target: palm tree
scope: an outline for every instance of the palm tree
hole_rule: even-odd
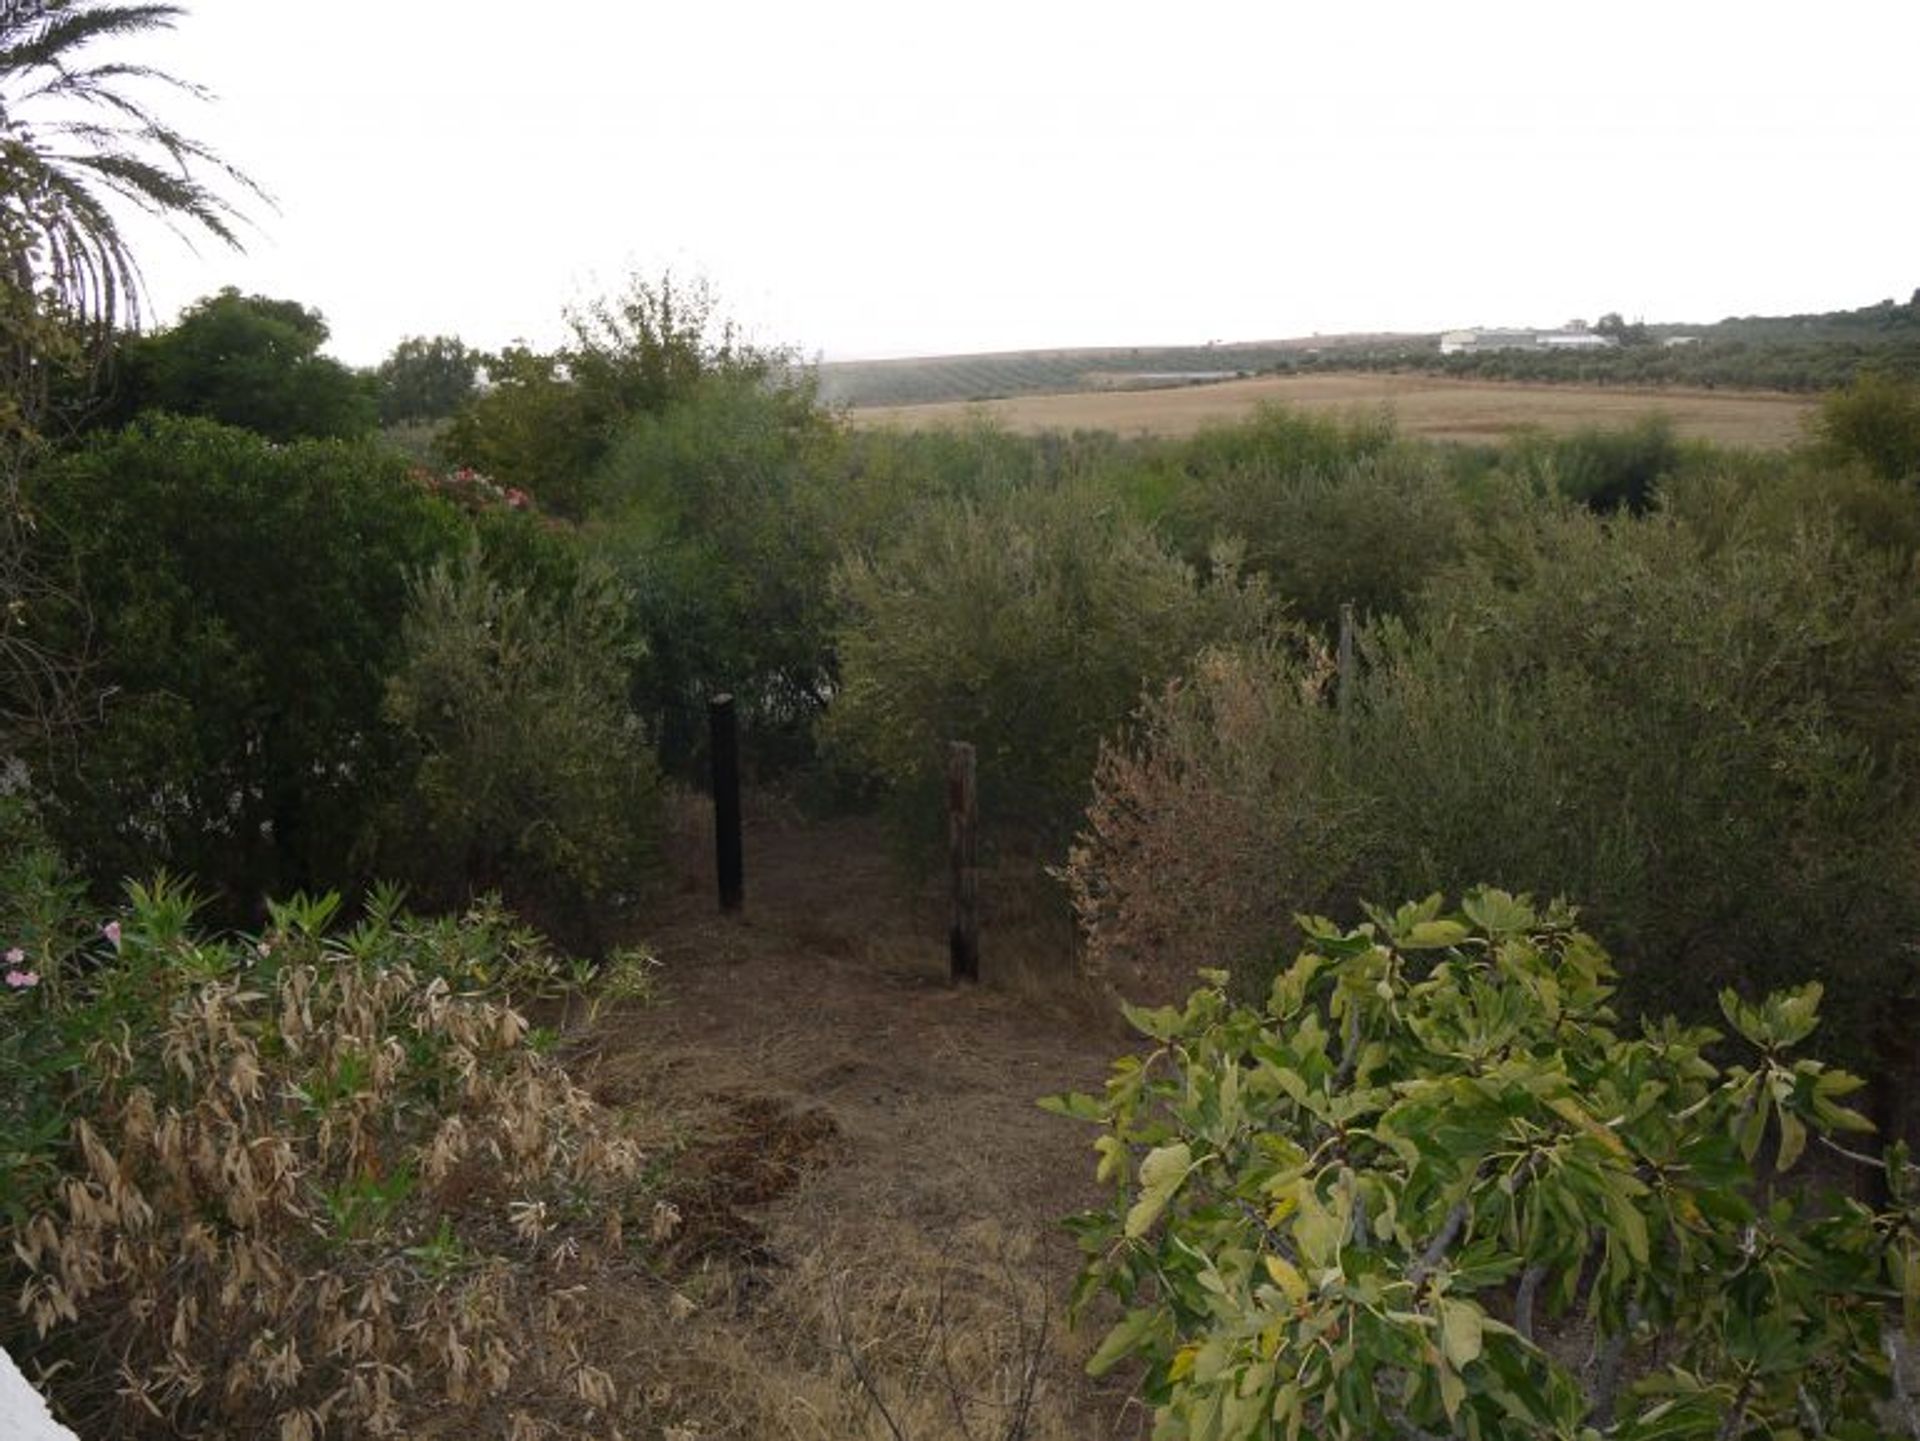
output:
[[[141,275],[114,213],[122,202],[181,227],[197,228],[238,249],[239,210],[202,177],[209,174],[258,197],[258,187],[204,146],[164,122],[136,93],[157,86],[206,99],[203,89],[150,66],[122,61],[92,62],[80,53],[97,43],[171,27],[186,10],[172,3],[124,4],[101,0],[0,0],[0,240],[0,281],[99,334],[140,321]]]
[[[0,771],[6,771],[13,736],[72,732],[87,689],[87,656],[44,649],[35,617],[79,604],[76,585],[35,563],[29,543],[36,527],[22,500],[21,479],[41,426],[50,370],[103,355],[117,330],[140,322],[140,272],[115,215],[123,203],[238,247],[239,210],[201,177],[209,174],[258,197],[260,189],[209,150],[163,121],[139,96],[158,87],[204,98],[205,92],[152,66],[122,61],[94,62],[82,54],[95,44],[169,28],[185,11],[172,3],[114,3],[110,0],[0,0]]]

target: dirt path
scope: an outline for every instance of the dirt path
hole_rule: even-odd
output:
[[[1066,1088],[1095,1089],[1127,1041],[1108,1010],[1071,985],[1068,959],[1029,932],[987,932],[984,986],[950,988],[938,898],[908,891],[870,823],[764,824],[748,830],[748,899],[743,914],[724,918],[692,875],[647,934],[662,960],[662,1002],[602,1019],[592,1081],[605,1101],[656,1115],[671,1162],[671,1328],[662,1336],[636,1317],[628,1347],[672,1354],[652,1398],[682,1429],[668,1436],[970,1438],[974,1441],[1133,1435],[1141,1429],[1138,1409],[1084,1379],[1083,1362],[1096,1334],[1068,1335],[1062,1312],[1077,1254],[1059,1219],[1093,1202],[1089,1129],[1038,1110],[1036,1097]]]

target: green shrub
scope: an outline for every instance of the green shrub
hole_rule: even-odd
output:
[[[73,605],[35,620],[45,641],[61,651],[90,654],[101,702],[77,746],[48,746],[25,755],[50,828],[76,866],[100,884],[163,866],[216,887],[241,910],[270,890],[347,882],[352,851],[392,779],[395,757],[379,715],[386,677],[397,656],[408,570],[452,549],[461,526],[456,514],[408,481],[404,462],[369,443],[311,442],[276,445],[252,433],[204,421],[156,417],[46,460],[28,479],[46,571],[78,576]]]
[[[571,343],[549,354],[518,345],[481,361],[490,383],[459,410],[435,443],[451,465],[473,467],[532,494],[549,510],[577,519],[591,506],[593,476],[626,426],[637,416],[660,414],[695,392],[710,376],[761,378],[777,360],[739,343],[706,287],[682,285],[665,275],[658,283],[634,278],[622,295],[568,313]]]
[[[1344,602],[1364,613],[1400,612],[1431,570],[1452,559],[1466,502],[1446,451],[1400,438],[1388,412],[1318,415],[1265,403],[1248,420],[1210,425],[1187,439],[1079,445],[1070,471],[1121,498],[1136,513],[1156,525],[1196,567],[1223,541],[1242,542],[1247,570],[1263,576],[1300,617],[1330,630]]]
[[[1081,457],[1069,439],[1020,435],[1006,429],[983,410],[970,411],[963,422],[910,431],[887,428],[849,428],[844,432],[838,468],[824,500],[830,505],[835,533],[844,549],[869,560],[888,547],[902,520],[929,503],[951,499],[993,504],[1016,490],[1057,485]]]
[[[1814,431],[1828,449],[1841,457],[1862,460],[1873,473],[1887,480],[1911,480],[1920,476],[1920,381],[1874,373],[1859,375],[1846,389],[1833,392],[1823,398]]]
[[[88,1436],[306,1437],[410,1434],[427,1424],[483,1425],[511,1405],[539,1411],[566,1435],[604,1435],[619,1397],[576,1330],[579,1280],[622,1251],[621,1215],[634,1206],[637,1151],[534,1039],[509,992],[519,982],[554,985],[561,965],[495,912],[424,924],[400,914],[388,893],[352,929],[331,929],[332,896],[271,907],[270,927],[256,937],[213,937],[194,930],[191,899],[165,884],[131,890],[132,904],[88,945],[55,958],[34,986],[0,988],[0,1037],[27,1036],[31,1044],[0,1047],[0,1154],[30,1160],[7,1171],[4,1334],[10,1353],[38,1369],[68,1422]]]
[[[669,767],[696,774],[705,755],[707,699],[722,691],[735,695],[747,754],[761,774],[788,769],[810,757],[812,726],[831,688],[830,585],[838,520],[832,476],[838,437],[806,387],[776,387],[754,376],[709,375],[658,414],[642,414],[628,425],[595,479],[599,513],[590,533],[593,552],[612,564],[631,591],[635,624],[648,643],[635,686]]]
[[[1272,482],[1309,475],[1336,473],[1357,462],[1383,457],[1401,442],[1390,410],[1355,410],[1341,416],[1294,410],[1277,403],[1262,403],[1248,419],[1205,426],[1190,438],[1170,444],[1166,455],[1187,478],[1204,486],[1220,478],[1250,471]]]
[[[1501,463],[1506,469],[1529,480],[1538,493],[1559,495],[1602,514],[1622,510],[1638,515],[1650,510],[1660,485],[1688,465],[1690,450],[1679,438],[1669,416],[1655,413],[1624,429],[1588,427],[1566,435],[1529,435],[1512,441]]]
[[[967,739],[977,747],[983,821],[1003,837],[1021,836],[1048,849],[1064,841],[1085,796],[1101,737],[1121,727],[1144,687],[1157,687],[1205,644],[1257,636],[1277,627],[1277,612],[1260,585],[1242,580],[1232,555],[1217,555],[1214,578],[1204,585],[1142,525],[1090,486],[1016,492],[997,502],[945,501],[908,517],[895,544],[873,560],[853,556],[840,571],[839,590],[846,617],[837,639],[841,684],[825,723],[828,739],[840,755],[888,785],[911,816],[938,823],[946,741]]]
[[[1051,1108],[1100,1124],[1098,1174],[1110,1198],[1073,1223],[1087,1257],[1074,1303],[1109,1291],[1125,1309],[1091,1359],[1096,1374],[1137,1357],[1159,1437],[1295,1437],[1668,1438],[1883,1436],[1891,1366],[1881,1343],[1920,1309],[1920,1175],[1896,1146],[1887,1163],[1894,1204],[1880,1214],[1803,1176],[1807,1148],[1871,1127],[1839,1101],[1862,1083],[1794,1051],[1816,1025],[1817,984],[1748,1004],[1729,991],[1720,1000],[1737,1048],[1725,1059],[1715,1032],[1663,1022],[1635,1038],[1616,1028],[1607,955],[1563,911],[1482,889],[1449,916],[1437,896],[1345,931],[1324,920],[1307,921],[1308,945],[1258,1009],[1231,1005],[1217,983],[1176,1008],[1129,1011],[1153,1048],[1116,1064],[1103,1096],[1056,1097]]]
[[[656,848],[659,813],[656,766],[639,722],[626,705],[630,668],[643,651],[631,628],[627,597],[604,572],[588,568],[562,597],[544,597],[495,578],[474,546],[457,560],[441,563],[415,580],[402,633],[402,655],[387,688],[386,714],[415,750],[417,763],[410,794],[388,822],[387,853],[432,895],[460,900],[475,890],[497,890],[553,928],[575,931],[592,923],[586,903],[633,895],[645,887]]]
[[[35,999],[60,1000],[66,960],[91,932],[79,882],[73,879],[24,796],[0,794],[0,1009],[0,1098],[0,1226],[20,1224],[59,1176],[52,1157],[69,1124],[55,1091],[45,1082],[65,1059],[59,1038],[47,1029],[21,1022]]]
[[[1821,937],[1816,974],[1831,983],[1842,1038],[1851,1044],[1878,1006],[1908,996],[1913,977],[1894,938],[1920,927],[1920,878],[1882,843],[1920,820],[1920,800],[1900,761],[1917,739],[1920,622],[1910,558],[1861,541],[1835,513],[1809,508],[1784,532],[1755,503],[1729,536],[1715,541],[1668,514],[1612,526],[1574,514],[1543,517],[1505,554],[1501,573],[1476,563],[1430,588],[1419,633],[1380,639],[1354,740],[1356,770],[1375,779],[1387,849],[1372,893],[1393,895],[1478,873],[1510,887],[1578,893],[1627,968],[1635,1001],[1698,1013],[1720,985],[1781,986],[1807,967],[1809,937]]]
[[[1777,987],[1808,971],[1829,984],[1836,1048],[1849,1057],[1899,1052],[1920,984],[1906,939],[1920,932],[1920,867],[1885,839],[1920,827],[1920,801],[1904,760],[1920,742],[1920,610],[1909,552],[1859,535],[1847,513],[1883,514],[1889,497],[1859,494],[1825,513],[1805,487],[1780,495],[1697,482],[1685,510],[1628,522],[1549,505],[1472,537],[1472,554],[1429,585],[1415,620],[1364,629],[1347,713],[1334,714],[1325,673],[1280,657],[1227,659],[1146,709],[1136,745],[1102,763],[1088,830],[1069,869],[1097,967],[1180,985],[1201,965],[1253,968],[1270,952],[1255,936],[1285,944],[1292,914],[1454,884],[1478,874],[1510,889],[1582,895],[1594,930],[1622,960],[1630,1005],[1700,1016],[1721,987]],[[1182,877],[1175,899],[1156,894],[1156,871]]]
[[[1263,403],[1245,419],[1211,423],[1182,439],[1142,439],[1098,452],[1092,457],[1102,483],[1121,496],[1141,516],[1163,527],[1189,558],[1199,561],[1218,536],[1265,534],[1261,526],[1265,496],[1282,485],[1304,477],[1334,474],[1394,449],[1397,436],[1389,413],[1354,413],[1344,417],[1291,409],[1276,403]]]
[[[605,420],[592,414],[586,395],[569,379],[563,355],[537,353],[526,347],[511,347],[484,360],[489,383],[460,409],[434,439],[434,449],[449,465],[473,468],[533,494],[541,504],[568,515],[579,515],[585,507],[585,481],[605,450]]]
[[[1429,576],[1456,558],[1467,509],[1459,489],[1431,453],[1403,447],[1329,468],[1273,476],[1257,469],[1212,477],[1199,488],[1195,503],[1206,507],[1204,527],[1212,534],[1243,539],[1248,569],[1265,577],[1279,597],[1330,635],[1337,629],[1341,607],[1349,602],[1360,616],[1405,613]]]

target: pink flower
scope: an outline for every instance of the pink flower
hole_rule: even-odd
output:
[[[506,503],[512,508],[523,509],[529,505],[530,499],[526,492],[518,488],[508,488],[505,492]]]
[[[17,970],[24,965],[26,959],[24,950],[17,946],[9,949],[5,954],[5,962],[9,967]]]
[[[6,972],[5,981],[8,987],[15,990],[28,989],[38,985],[40,978],[36,972],[11,969]],[[10,952],[10,956],[16,953]]]
[[[110,921],[102,927],[102,934],[117,950],[120,946],[122,939],[122,930],[118,921]]]

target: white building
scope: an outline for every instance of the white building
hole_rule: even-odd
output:
[[[1613,338],[1570,327],[1558,330],[1473,329],[1445,332],[1440,339],[1440,354],[1445,355],[1481,353],[1505,350],[1540,351],[1599,350],[1615,347],[1616,342]]]

